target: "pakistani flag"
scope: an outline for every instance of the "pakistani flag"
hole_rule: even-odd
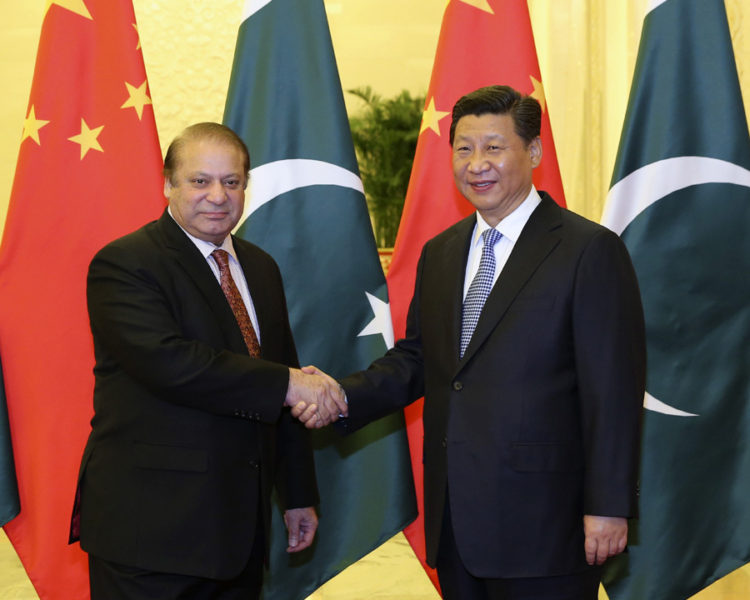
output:
[[[0,363],[0,526],[4,525],[16,516],[20,510],[16,475],[12,450],[10,432],[2,371],[2,367]]]
[[[364,368],[394,344],[385,280],[377,253],[350,134],[341,87],[322,0],[248,0],[239,32],[223,122],[240,134],[249,147],[252,165],[250,191],[244,218],[237,234],[259,245],[275,257],[283,275],[293,331],[301,364],[314,364],[336,378]],[[319,530],[314,550],[290,558],[280,511],[274,513],[271,570],[264,589],[264,599],[292,600],[302,598],[405,527],[417,515],[403,417],[399,414],[381,420],[344,439],[329,429],[314,432],[315,457],[321,497]]]
[[[648,339],[648,373],[641,467],[640,519],[632,525],[629,552],[616,558],[607,568],[604,580],[610,599],[685,599],[750,560],[750,231],[750,142],[723,0],[651,0],[644,24],[636,68],[612,184],[603,218],[604,224],[621,234],[633,258],[643,297]]]

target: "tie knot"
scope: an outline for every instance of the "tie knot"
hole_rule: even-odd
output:
[[[228,267],[228,252],[222,249],[215,249],[211,254],[219,267],[221,271]]]
[[[495,244],[499,241],[502,236],[502,234],[493,228],[489,228],[483,232],[483,243],[485,248],[493,248]]]

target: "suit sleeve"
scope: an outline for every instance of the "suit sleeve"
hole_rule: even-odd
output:
[[[161,399],[188,407],[221,415],[236,416],[239,410],[263,422],[273,423],[278,420],[288,385],[288,369],[285,365],[226,350],[220,331],[209,308],[195,306],[206,301],[195,291],[190,295],[173,282],[179,278],[163,266],[164,260],[157,256],[147,257],[131,248],[110,244],[98,253],[89,267],[87,290],[88,306],[97,362],[97,385],[118,385],[127,377]]]
[[[341,427],[348,432],[355,431],[368,423],[404,407],[423,396],[425,383],[421,333],[420,302],[422,271],[426,260],[424,248],[417,267],[415,290],[408,310],[405,337],[397,341],[394,347],[383,356],[372,363],[367,370],[353,374],[339,381],[346,392],[349,405],[349,417],[341,421]]]
[[[618,236],[608,230],[603,230],[594,237],[583,253],[576,275],[573,304],[573,330],[576,366],[580,400],[585,461],[584,514],[605,516],[635,516],[637,512],[637,487],[642,406],[645,389],[646,360],[645,325],[637,279],[627,250]]]
[[[284,510],[316,506],[320,500],[316,481],[314,456],[310,434],[301,422],[291,416],[290,408],[283,407],[276,431],[277,464],[275,485],[279,496],[280,503]],[[299,362],[288,317],[288,312],[280,273],[277,268],[274,270],[281,300],[284,317],[283,332],[277,333],[285,339],[284,345],[285,351],[283,362],[292,367],[299,368]]]

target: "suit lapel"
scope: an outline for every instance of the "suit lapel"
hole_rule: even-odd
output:
[[[170,215],[165,211],[157,223],[167,249],[185,273],[192,281],[211,307],[221,329],[225,334],[229,348],[237,352],[248,352],[240,328],[216,278],[206,260],[195,245],[186,235]]]
[[[561,240],[556,230],[561,226],[560,208],[546,193],[540,192],[542,201],[529,218],[484,306],[472,338],[459,365],[459,369],[465,364],[483,343],[503,317],[518,294],[540,265],[549,255]]]

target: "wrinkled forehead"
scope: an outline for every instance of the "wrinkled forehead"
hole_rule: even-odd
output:
[[[207,137],[202,137],[191,139],[186,139],[177,149],[175,157],[175,169],[180,170],[199,171],[220,169],[232,171],[236,174],[246,175],[244,164],[244,157],[242,149],[228,141]]]

